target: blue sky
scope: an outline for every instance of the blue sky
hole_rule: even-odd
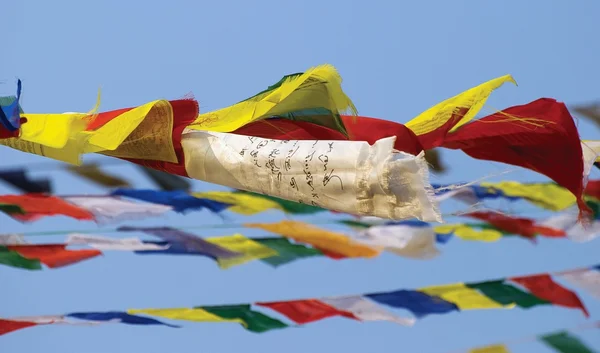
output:
[[[137,105],[161,98],[174,99],[193,91],[203,111],[217,109],[246,98],[278,80],[281,76],[327,62],[336,66],[344,79],[343,87],[363,115],[404,122],[438,102],[482,82],[509,72],[520,86],[506,85],[492,95],[485,113],[548,96],[572,104],[598,99],[600,43],[597,39],[597,16],[600,4],[594,0],[570,1],[335,1],[115,1],[21,0],[3,3],[1,28],[5,38],[0,75],[0,93],[13,94],[17,77],[24,81],[22,104],[27,112],[88,111],[94,105],[98,86],[102,86],[102,111]],[[211,261],[193,257],[163,257],[113,253],[64,269],[29,272],[1,266],[0,317],[148,307],[171,307],[234,303],[360,293],[559,270],[598,263],[599,241],[579,245],[565,240],[541,240],[537,246],[518,239],[506,239],[493,244],[454,241],[443,247],[443,256],[431,261],[408,260],[388,254],[372,260],[331,261],[325,258],[300,261],[275,270],[258,262],[221,272]],[[477,311],[427,317],[409,329],[389,323],[361,323],[333,318],[304,327],[257,335],[249,333],[234,324],[187,323],[182,329],[109,325],[93,328],[53,325],[25,330],[0,337],[0,351],[13,352],[237,352],[241,351],[280,352],[444,352],[536,334],[584,323],[581,312],[555,307],[529,309]],[[431,179],[443,183],[473,180],[510,169],[514,172],[489,180],[545,181],[546,177],[509,166],[469,159],[458,151],[442,151],[451,173]],[[58,163],[0,147],[0,167],[31,165],[33,176],[52,176],[57,194],[104,193],[102,189],[56,168],[43,169]],[[95,229],[96,225],[63,218],[50,218],[24,225],[0,214],[1,233],[72,229]],[[223,220],[205,211],[126,224],[186,226],[219,223]],[[107,171],[127,176],[140,188],[153,186],[135,167],[124,163],[107,167]],[[582,139],[600,139],[599,128],[582,120],[578,122]],[[522,203],[502,205],[532,218],[548,215]],[[283,215],[273,212],[254,217],[229,216],[230,222],[279,220]],[[259,231],[215,229],[197,232],[201,236],[224,235],[239,231],[249,236],[265,235]],[[514,352],[551,352],[536,342],[512,347]],[[600,303],[581,292],[593,318],[600,318]],[[581,335],[591,346],[600,347],[600,334],[590,331]],[[195,181],[194,190],[215,190],[221,187]],[[35,241],[60,241],[63,236],[39,238]],[[0,184],[0,194],[16,192]],[[443,211],[456,211],[456,205],[447,203]],[[326,213],[315,218],[332,218]]]

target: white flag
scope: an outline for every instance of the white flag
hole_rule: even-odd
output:
[[[166,250],[170,245],[161,245],[145,243],[140,239],[135,237],[125,238],[113,238],[74,233],[68,235],[66,243],[70,245],[87,245],[96,249],[101,250],[131,251]]]
[[[370,300],[361,296],[345,296],[341,297],[331,297],[319,298],[319,300],[340,310],[350,312],[357,318],[363,321],[389,321],[397,323],[404,326],[413,326],[416,320],[412,318],[399,317],[389,312]]]
[[[126,200],[113,196],[72,196],[63,198],[68,202],[85,209],[94,214],[97,223],[119,222],[119,221],[139,219],[158,216],[173,209],[170,206],[147,203],[138,203]]]
[[[552,228],[564,230],[570,240],[577,242],[587,242],[594,239],[600,235],[600,221],[594,220],[589,224],[584,225],[578,222],[578,215],[570,210],[566,210],[541,222],[541,225]]]
[[[388,251],[404,257],[424,259],[430,259],[439,255],[439,250],[435,247],[436,239],[436,235],[432,227],[426,223],[408,221],[404,224],[395,224],[374,226],[359,232],[353,239],[366,245],[379,247],[383,247]]]
[[[58,324],[81,325],[96,325],[101,322],[76,322],[68,320],[62,315],[45,315],[43,316],[31,316],[13,317],[6,319],[13,321],[30,322],[35,323],[39,325],[52,324]]]
[[[28,244],[28,242],[27,242],[22,234],[0,234],[0,245],[11,245]]]
[[[572,271],[565,273],[559,275],[559,277],[565,280],[574,286],[578,287],[592,295],[600,300],[600,266],[596,266],[588,269],[584,269]]]
[[[190,177],[230,187],[259,193],[351,214],[375,216],[391,219],[403,219],[416,218],[428,221],[442,221],[428,178],[428,168],[423,155],[415,156],[393,150],[395,137],[381,139],[371,146],[366,142],[357,141],[297,140],[276,140],[225,133],[197,131],[186,131],[182,137],[182,145],[185,152],[186,171]]]

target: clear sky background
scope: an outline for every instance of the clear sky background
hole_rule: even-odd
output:
[[[600,99],[600,46],[597,22],[600,2],[592,0],[570,1],[311,1],[129,1],[21,0],[3,2],[0,26],[4,35],[0,75],[0,94],[13,94],[17,77],[24,81],[22,104],[27,113],[87,111],[94,106],[98,86],[103,88],[101,111],[134,106],[160,98],[175,99],[193,91],[203,111],[218,109],[251,96],[288,74],[326,63],[335,65],[344,79],[343,87],[363,115],[405,122],[436,103],[480,83],[508,73],[513,75],[520,86],[506,85],[493,94],[484,113],[548,96],[572,104]],[[504,239],[495,243],[471,243],[455,239],[440,247],[444,254],[431,261],[408,260],[387,253],[377,259],[334,261],[327,258],[301,260],[274,270],[258,261],[222,272],[211,260],[190,256],[145,256],[113,252],[68,268],[34,272],[0,266],[0,317],[157,307],[180,307],[353,294],[495,278],[588,266],[599,262],[600,240],[580,245],[566,240],[540,240],[537,246],[521,239]],[[580,311],[551,306],[528,309],[476,311],[429,316],[410,329],[386,322],[364,323],[334,318],[297,328],[258,334],[248,333],[237,324],[185,323],[182,329],[111,324],[91,328],[51,325],[22,330],[0,338],[0,352],[114,353],[119,352],[290,352],[447,352],[561,329],[587,322]],[[101,194],[107,191],[61,170],[59,163],[0,147],[0,167],[29,166],[33,176],[51,176],[57,194]],[[508,170],[514,171],[488,180],[547,181],[542,175],[504,165],[470,159],[460,152],[443,150],[443,157],[452,170],[447,175],[431,177],[437,183],[469,181]],[[56,216],[24,225],[0,214],[1,233],[93,229],[99,226]],[[223,223],[222,219],[206,211],[122,224],[185,226]],[[123,163],[106,167],[107,171],[128,177],[138,189],[155,187],[136,167]],[[249,218],[228,213],[226,222],[279,221],[284,215],[272,212]],[[499,205],[529,217],[545,217],[549,214],[521,203]],[[196,232],[202,236],[225,235],[240,232],[250,237],[268,233],[241,229],[214,229]],[[582,138],[600,139],[600,129],[581,119],[578,124]],[[578,291],[596,321],[600,318],[600,302]],[[539,343],[511,346],[514,352],[551,352]],[[600,349],[600,334],[591,330],[580,335],[591,346]],[[196,191],[224,189],[214,185],[194,181]],[[60,242],[64,235],[31,239],[37,242]],[[313,217],[294,217],[300,220],[333,219],[326,213]],[[457,210],[457,204],[444,203],[444,213]],[[2,183],[0,194],[17,192]],[[102,160],[101,156],[87,156],[85,160]]]

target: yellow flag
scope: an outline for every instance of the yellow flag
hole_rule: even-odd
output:
[[[343,91],[341,87],[341,78],[334,67],[330,65],[322,65],[307,70],[304,74],[289,75],[272,87],[252,97],[231,106],[216,111],[200,114],[197,120],[188,127],[192,129],[220,132],[231,132],[251,122],[278,115],[283,116],[294,112],[292,119],[306,120],[346,133],[338,113],[349,110],[356,115],[356,109],[350,99]],[[304,115],[302,111],[309,113]]]
[[[303,243],[310,244],[317,248],[348,257],[375,257],[379,255],[383,249],[370,247],[354,241],[346,235],[325,230],[297,221],[280,221],[282,222],[269,224],[263,223],[246,224],[247,227],[263,229]]]
[[[485,187],[489,187],[500,190],[508,196],[515,197],[521,197],[538,206],[553,211],[560,211],[574,205],[576,201],[576,197],[569,191],[563,187],[553,183],[538,183],[524,184],[513,181],[503,181],[501,182],[481,182],[480,186]]]
[[[461,310],[478,309],[501,308],[513,308],[516,304],[512,304],[505,306],[493,300],[476,290],[468,287],[463,283],[452,284],[426,287],[417,290],[433,296],[437,296],[449,302],[456,304]]]
[[[505,345],[500,344],[498,345],[492,345],[483,347],[475,348],[470,350],[469,353],[511,353]]]
[[[228,236],[212,237],[204,239],[209,242],[222,247],[228,250],[245,254],[242,256],[225,259],[218,259],[219,267],[226,269],[230,267],[242,264],[253,260],[271,257],[280,255],[276,251],[270,248],[252,240],[240,234],[236,234]]]
[[[169,309],[131,309],[127,310],[127,314],[142,314],[176,320],[180,320],[202,322],[239,322],[237,323],[246,324],[240,319],[225,319],[211,313],[203,309],[197,308],[173,308]]]
[[[516,83],[510,74],[489,81],[463,92],[458,95],[437,104],[405,124],[408,127],[416,134],[420,135],[428,133],[441,127],[451,119],[453,115],[463,109],[467,109],[461,119],[449,132],[453,132],[461,126],[471,121],[482,108],[491,93],[505,83],[508,82]]]
[[[229,191],[214,191],[210,192],[202,192],[192,193],[193,197],[209,199],[215,201],[227,203],[233,205],[226,210],[245,215],[253,215],[272,209],[281,209],[280,205],[277,203],[259,196],[256,196],[244,193],[237,193]]]
[[[96,130],[90,131],[84,131],[89,121],[89,114],[77,113],[55,114],[24,114],[28,121],[21,128],[21,135],[17,138],[3,139],[0,143],[22,151],[39,155],[73,164],[80,165],[80,155],[87,153],[101,153],[115,157],[134,158],[177,162],[172,140],[173,117],[172,108],[169,102],[165,100],[157,100],[124,112],[114,118]]]
[[[456,236],[464,240],[474,241],[493,242],[497,241],[504,235],[500,231],[492,229],[475,229],[468,225],[462,224],[451,224],[445,225],[434,226],[434,232],[442,234],[447,234],[452,233]]]

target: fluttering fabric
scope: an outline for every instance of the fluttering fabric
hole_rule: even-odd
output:
[[[589,167],[585,167],[584,156],[580,139],[574,121],[564,104],[552,99],[543,98],[525,105],[512,107],[466,125],[447,136],[441,146],[447,148],[460,149],[470,156],[477,159],[490,160],[528,168],[549,177],[575,195],[580,210],[589,210],[583,199],[584,183],[587,176],[584,172],[589,169],[596,157],[592,159]]]
[[[340,257],[364,257],[368,258],[378,256],[384,248],[380,246],[374,247],[368,245],[364,245],[343,234],[322,229],[302,222],[294,221],[281,221],[277,223],[258,223],[246,224],[246,227],[263,229],[294,240],[311,245],[329,255],[335,254],[334,258]]]
[[[120,231],[136,231],[141,232],[158,237],[169,242],[176,243],[184,246],[187,250],[203,254],[203,255],[217,260],[222,259],[230,259],[242,256],[244,255],[238,252],[232,251],[194,235],[177,229],[166,227],[134,227],[124,226],[117,229]]]
[[[534,220],[523,218],[510,216],[493,212],[473,212],[465,214],[466,216],[482,220],[487,222],[493,226],[507,233],[515,234],[527,238],[533,238],[538,235],[549,237],[565,237],[566,233],[561,228],[554,228],[541,224],[537,224]]]
[[[11,136],[18,136],[18,132],[20,128],[21,124],[20,109],[19,102],[21,94],[22,88],[22,83],[20,79],[17,82],[17,89],[16,96],[13,100],[12,97],[7,97],[9,99],[0,101],[0,139]]]
[[[103,113],[95,114],[99,104],[89,113],[39,114],[25,114],[27,122],[21,126],[19,138],[0,139],[0,143],[19,150],[74,164],[80,164],[80,155],[87,153],[101,153],[115,157],[176,163],[178,159],[174,148],[173,135],[174,118],[172,102],[164,100],[157,100],[138,107],[121,109]],[[190,105],[198,105],[192,99]]]
[[[215,111],[202,114],[188,127],[198,130],[220,132],[231,132],[251,122],[275,116],[279,116],[294,121],[307,121],[345,133],[345,128],[338,114],[348,111],[356,113],[356,109],[350,99],[346,96],[341,87],[341,78],[334,67],[330,65],[322,65],[310,69],[302,73],[287,75],[278,82],[265,90],[249,98],[234,105]]]
[[[427,223],[415,221],[407,221],[403,222],[389,223],[387,225],[375,226],[358,232],[352,239],[364,244],[377,247],[382,247],[387,251],[404,257],[424,259],[431,259],[439,255],[439,250],[435,247],[436,235],[432,227]]]
[[[132,309],[125,311],[87,312],[71,313],[63,316],[91,322],[113,321],[137,325],[161,325],[174,326],[139,314],[174,320],[205,322],[232,322],[242,324],[249,332],[262,332],[305,324],[331,317],[342,317],[357,321],[388,321],[411,326],[415,319],[399,317],[384,308],[392,309],[396,308],[408,310],[417,318],[422,318],[428,315],[480,309],[510,309],[516,306],[529,308],[540,305],[553,305],[582,310],[587,316],[587,311],[581,301],[575,293],[553,281],[548,273],[480,282],[452,284],[426,287],[415,290],[399,290],[347,296],[299,299],[282,301],[257,302],[252,304],[197,306],[185,308],[164,308]],[[0,323],[0,334],[9,332],[34,325],[17,325],[12,318],[5,318]],[[253,310],[253,306],[272,310],[286,317],[295,324],[289,324],[271,317],[257,310]]]
[[[89,321],[104,321],[117,322],[126,324],[139,325],[159,325],[176,328],[180,326],[172,325],[150,318],[128,314],[125,312],[112,311],[108,312],[87,312],[71,313],[64,316]]]
[[[156,184],[163,190],[168,191],[182,190],[187,191],[189,190],[191,186],[190,182],[179,176],[171,174],[150,168],[142,167],[143,172]]]
[[[83,165],[79,166],[68,165],[66,169],[77,175],[95,183],[99,185],[111,188],[124,187],[130,187],[131,185],[125,180],[121,178],[107,173],[100,169],[98,165],[93,163]]]
[[[565,280],[570,284],[577,288],[582,289],[589,294],[599,299],[600,299],[600,265],[587,268],[564,272],[559,274],[558,277]]]
[[[0,171],[0,180],[1,180],[26,193],[52,193],[52,185],[50,179],[46,178],[38,179],[33,179],[28,176],[26,171],[22,169],[16,170],[6,170]]]
[[[365,297],[356,295],[358,296],[328,297],[320,298],[320,301],[333,307],[343,312],[350,313],[356,318],[362,321],[389,321],[404,326],[411,326],[415,324],[416,319],[398,316],[386,310]]]
[[[175,212],[184,213],[195,210],[208,209],[217,213],[229,207],[229,204],[204,198],[195,197],[181,190],[164,191],[137,189],[118,189],[111,193],[117,196],[123,196],[152,203],[171,206]]]
[[[101,236],[96,236],[85,234],[73,233],[68,235],[65,243],[69,245],[86,245],[99,250],[134,251],[149,251],[156,250],[158,251],[168,249],[170,245],[161,245],[143,242],[141,239],[135,237],[123,238],[113,238]]]
[[[183,134],[182,143],[186,158],[186,169],[190,177],[239,189],[255,192],[338,211],[359,215],[372,215],[385,218],[402,219],[415,217],[427,221],[442,221],[433,197],[427,177],[427,167],[422,155],[417,157],[402,153],[393,153],[394,138],[384,139],[371,146],[364,142],[336,141],[304,141],[270,140],[224,133],[213,133],[196,131]]]
[[[94,220],[93,213],[69,203],[58,197],[41,194],[26,194],[22,195],[0,195],[0,203],[16,205],[24,211],[24,214],[10,213],[9,215],[14,218],[21,221],[33,221],[45,216],[61,215],[66,216],[80,220]]]
[[[122,199],[115,196],[69,196],[63,198],[65,202],[75,205],[92,213],[96,222],[100,224],[141,219],[149,217],[156,217],[161,216],[165,213],[173,209],[168,206],[145,203],[137,203]]]
[[[577,295],[573,292],[553,281],[553,280],[549,274],[540,274],[532,276],[510,278],[511,281],[517,283],[530,291],[534,295],[553,304],[570,308],[581,309],[585,316],[589,318],[589,313]]]
[[[502,181],[498,182],[482,182],[477,184],[460,186],[452,185],[432,185],[436,191],[436,195],[439,202],[450,198],[454,198],[469,204],[473,204],[488,199],[502,199],[510,201],[524,200],[544,209],[555,211],[560,211],[572,206],[576,203],[576,198],[571,192],[555,183],[522,183],[514,181]]]
[[[71,265],[103,254],[100,251],[87,249],[77,250],[72,250],[66,249],[66,244],[43,244],[39,245],[35,244],[28,244],[24,245],[10,245],[6,246],[7,249],[17,253],[24,258],[32,260],[36,260],[50,268],[56,268]]]
[[[536,341],[540,342],[552,349],[553,351],[563,353],[592,353],[596,350],[591,349],[574,334],[574,332],[592,329],[596,329],[600,328],[600,322],[596,322],[595,325],[582,325],[566,330],[562,330],[553,332],[515,340],[511,340],[510,343],[501,344],[496,344],[474,348],[467,351],[470,353],[508,353],[510,352],[506,345],[514,345]]]

